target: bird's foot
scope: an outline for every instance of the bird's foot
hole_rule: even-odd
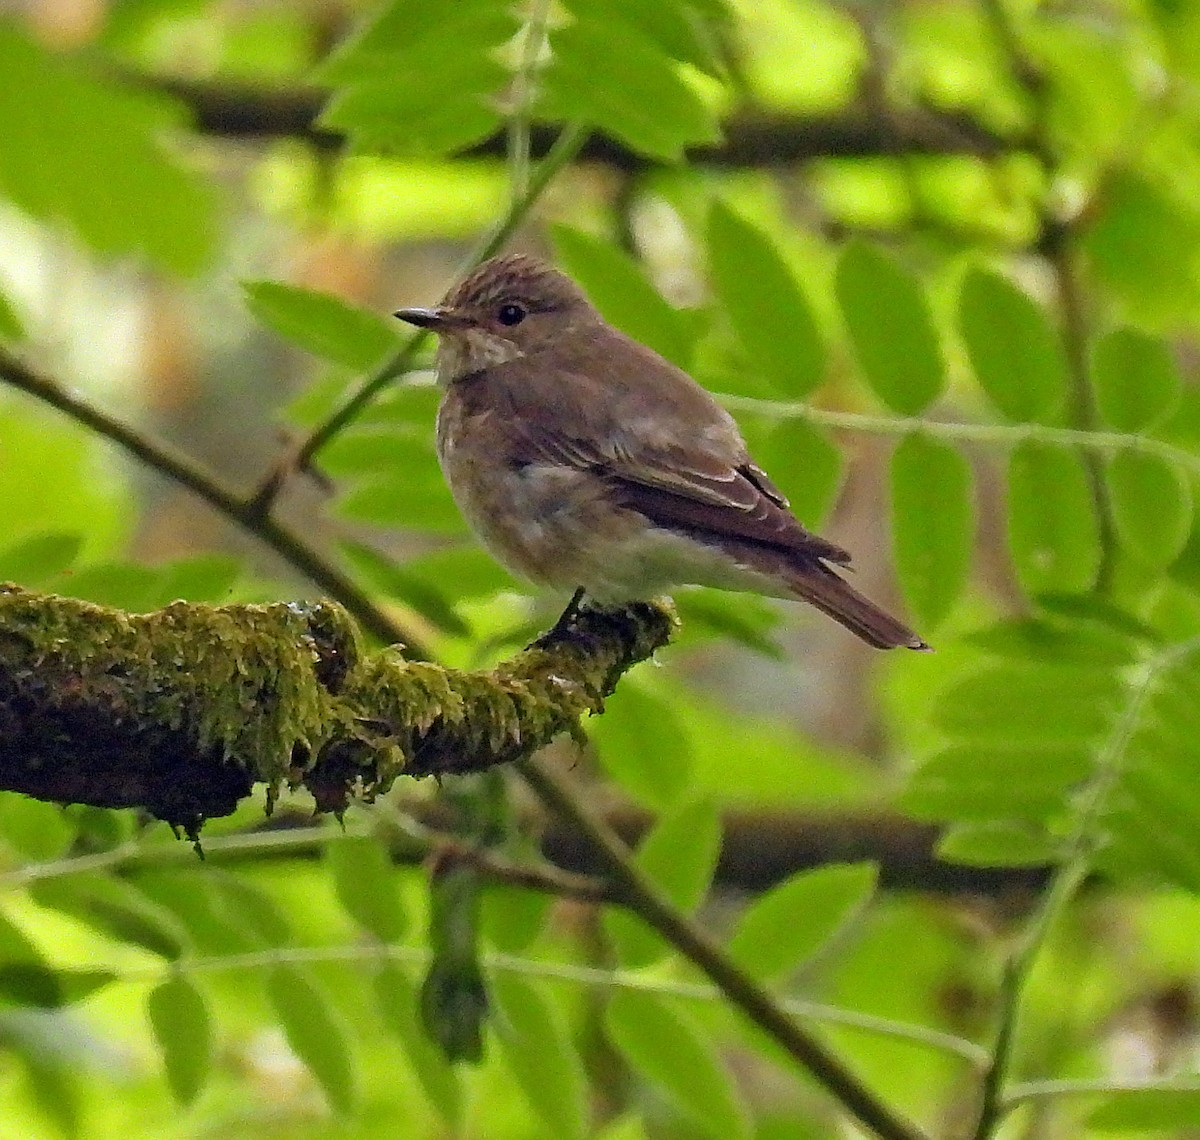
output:
[[[526,649],[548,649],[557,641],[569,636],[572,632],[583,606],[585,591],[583,587],[578,587],[552,627],[528,645]]]

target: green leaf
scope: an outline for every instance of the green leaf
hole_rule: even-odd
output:
[[[863,241],[853,241],[844,250],[837,266],[836,292],[860,364],[868,382],[888,407],[903,415],[918,415],[941,394],[945,383],[945,361],[926,295],[919,280],[892,256]]]
[[[1057,845],[1039,829],[1015,820],[979,824],[969,823],[950,828],[936,845],[937,858],[952,862],[981,867],[1015,867],[1038,866],[1057,862],[1059,854]]]
[[[970,464],[954,447],[918,433],[903,438],[892,457],[892,524],[896,571],[906,600],[918,623],[933,628],[943,621],[961,595],[969,573],[974,530]]]
[[[710,211],[708,234],[710,268],[717,296],[746,352],[748,365],[768,377],[780,393],[797,399],[807,395],[822,381],[825,365],[825,349],[807,298],[781,255],[766,235],[719,200]]]
[[[1130,432],[1146,431],[1158,425],[1176,409],[1180,401],[1181,383],[1170,348],[1165,341],[1132,328],[1124,327],[1110,331],[1096,343],[1091,355],[1091,375],[1099,411],[1104,421],[1116,430]]]
[[[331,295],[274,281],[243,281],[248,307],[255,316],[286,339],[315,355],[358,370],[366,370],[376,365],[399,345],[399,333],[386,319],[368,310],[357,307]]]
[[[181,599],[191,602],[205,602],[222,603],[228,601],[242,573],[242,564],[236,557],[219,554],[207,554],[179,560],[161,568],[154,595],[149,600],[149,604],[156,607]]]
[[[463,1094],[460,1081],[453,1066],[421,1027],[418,1006],[418,987],[396,962],[384,962],[374,980],[374,990],[383,1021],[401,1043],[426,1096],[448,1122],[455,1123],[461,1119],[463,1107]]]
[[[728,945],[728,952],[738,963],[755,977],[766,981],[780,978],[809,958],[863,908],[873,893],[876,881],[875,864],[863,864],[835,865],[796,874],[752,902],[741,916]]]
[[[611,1040],[633,1068],[661,1089],[675,1107],[692,1125],[721,1140],[748,1138],[752,1132],[749,1114],[710,1039],[680,1009],[677,1003],[643,992],[619,990],[612,994],[606,1013],[606,1026]]]
[[[662,810],[678,802],[687,786],[692,768],[690,743],[680,719],[667,701],[633,680],[623,684],[619,694],[607,704],[604,715],[591,720],[589,729],[606,772],[637,800],[650,807]]]
[[[707,892],[720,850],[721,832],[719,817],[712,799],[703,798],[689,801],[673,814],[660,819],[643,841],[634,860],[670,901],[686,912],[696,908]],[[618,957],[623,965],[630,968],[645,965],[662,956],[666,944],[636,916],[623,910],[605,914],[605,926],[616,945]]]
[[[1102,1131],[1152,1131],[1161,1135],[1179,1130],[1183,1133],[1192,1128],[1200,1118],[1200,1088],[1184,1089],[1116,1089],[1110,1092],[1087,1117],[1087,1126]]]
[[[1106,470],[1114,527],[1121,543],[1131,555],[1147,566],[1162,568],[1171,564],[1183,550],[1191,531],[1193,507],[1189,482],[1179,470],[1158,456],[1127,450],[1113,456]]]
[[[104,255],[140,251],[161,266],[178,273],[196,273],[208,259],[214,243],[214,198],[211,185],[169,157],[160,139],[181,122],[169,100],[130,89],[89,70],[79,57],[71,58],[49,52],[24,35],[13,20],[0,21],[0,124],[0,192],[29,214],[43,221],[68,223],[88,245]]]
[[[1062,344],[1045,311],[1025,293],[999,274],[973,267],[963,282],[959,305],[959,325],[977,380],[1002,414],[1013,421],[1055,423],[1065,402],[1068,385],[1068,368]]]
[[[628,335],[651,348],[682,369],[690,367],[694,339],[687,321],[666,301],[633,260],[613,243],[562,225],[550,229],[556,252],[566,269],[580,284],[607,320]]]
[[[708,28],[696,5],[679,0],[647,4],[642,0],[564,0],[564,6],[580,19],[601,23],[620,21],[631,25],[652,41],[669,56],[715,75],[722,69],[716,48],[718,41],[712,29]]]
[[[346,131],[355,150],[379,150],[409,154],[444,154],[463,148],[491,134],[502,122],[493,98],[509,83],[510,73],[495,55],[517,30],[519,21],[509,7],[484,0],[459,0],[452,6],[395,0],[344,45],[318,71],[319,78],[337,87],[319,122],[324,126]]]
[[[1065,448],[1031,442],[1018,445],[1010,458],[1008,501],[1010,547],[1018,578],[1027,595],[1047,592],[1086,593],[1092,586],[1101,561],[1100,537],[1089,480],[1082,458]]]
[[[933,722],[950,735],[978,743],[1011,747],[1081,747],[1100,738],[1109,728],[1112,711],[1120,706],[1122,697],[1119,673],[1110,670],[1065,665],[1004,663],[984,668],[949,687],[940,697],[934,711]]]
[[[0,552],[0,580],[14,582],[31,587],[39,586],[74,566],[82,545],[82,536],[75,533],[49,533],[32,536]]]
[[[47,861],[62,856],[77,838],[78,830],[72,815],[60,805],[34,799],[15,793],[0,793],[0,842],[11,851],[15,851],[30,861]]]
[[[357,1076],[348,1029],[327,998],[305,971],[288,964],[278,964],[271,969],[267,982],[267,994],[281,1024],[290,1047],[312,1073],[335,1112],[342,1116],[351,1115],[358,1101]]]
[[[531,1106],[547,1127],[550,1135],[570,1140],[584,1137],[588,1122],[588,1088],[581,1060],[561,1017],[547,998],[528,981],[497,971],[490,980],[489,991],[497,1007],[497,1015],[494,1019],[498,1042],[506,1063]]]
[[[364,544],[349,540],[339,546],[358,573],[385,596],[405,603],[441,631],[460,637],[470,636],[471,628],[457,613],[438,587],[426,578],[411,572],[408,566],[398,564]]]
[[[1116,170],[1110,171],[1089,215],[1090,227],[1081,244],[1100,283],[1111,288],[1126,312],[1135,320],[1157,326],[1192,319],[1200,298],[1200,291],[1195,266],[1200,247],[1200,221],[1192,204],[1167,192],[1140,173]]]
[[[84,1000],[93,993],[119,980],[119,975],[109,970],[95,969],[60,969],[35,961],[7,961],[0,965],[0,1000],[16,1005],[50,1009],[55,1009]]]
[[[363,479],[349,487],[337,506],[339,516],[356,521],[450,534],[461,534],[466,528],[435,460],[414,450],[396,455],[392,470]]]
[[[189,943],[186,931],[170,911],[149,899],[131,883],[95,872],[59,878],[48,878],[35,883],[29,892],[37,904],[66,913],[107,936],[139,946],[169,960],[177,959]]]
[[[203,1089],[211,1071],[213,1059],[213,1038],[211,1022],[205,1000],[192,983],[182,976],[175,976],[158,985],[148,996],[147,1009],[155,1039],[162,1053],[168,1082],[176,1101],[183,1105],[191,1104]]]
[[[326,845],[325,858],[331,872],[338,899],[347,912],[363,927],[384,943],[398,942],[408,930],[409,924],[397,891],[395,869],[386,848],[376,837],[344,835]]]
[[[967,637],[967,641],[992,653],[1018,661],[1031,660],[1072,664],[1122,666],[1132,664],[1141,653],[1143,638],[1127,630],[1098,621],[1065,623],[1048,617],[1007,619]]]
[[[1001,743],[956,745],[933,755],[916,770],[899,801],[903,810],[926,820],[986,822],[1002,816],[1039,822],[1060,813],[1069,802],[1071,789],[1091,775],[1095,758],[1088,747],[1076,745],[1008,747]]]
[[[25,333],[17,314],[6,296],[0,291],[0,340],[17,341],[24,339]]]
[[[551,33],[552,62],[542,75],[543,95],[541,114],[589,123],[627,143],[634,150],[664,160],[679,161],[687,144],[715,141],[719,135],[715,113],[679,73],[677,64],[639,30],[623,22],[580,19]]]

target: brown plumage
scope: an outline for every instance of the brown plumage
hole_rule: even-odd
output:
[[[689,582],[802,599],[818,607],[874,647],[928,648],[918,635],[856,591],[829,567],[849,565],[849,553],[805,529],[788,510],[788,501],[750,457],[733,418],[686,373],[605,323],[573,281],[530,257],[509,256],[489,260],[449,293],[441,307],[400,310],[398,317],[439,332],[438,372],[445,392],[438,418],[438,451],[451,490],[469,522],[500,562],[535,582],[567,589],[579,587],[599,601],[620,601],[652,596]]]

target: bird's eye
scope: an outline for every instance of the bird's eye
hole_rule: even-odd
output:
[[[527,311],[522,305],[515,303],[506,303],[497,310],[497,318],[502,325],[509,326],[515,326],[525,319]]]

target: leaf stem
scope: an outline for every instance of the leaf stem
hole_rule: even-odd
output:
[[[973,1140],[989,1140],[1014,1102],[1005,1087],[1012,1068],[1024,991],[1035,964],[1050,932],[1088,874],[1092,858],[1102,842],[1100,823],[1108,798],[1121,776],[1128,745],[1137,729],[1144,708],[1162,673],[1200,648],[1200,638],[1190,639],[1152,656],[1130,671],[1128,700],[1100,750],[1093,775],[1077,800],[1061,861],[1038,908],[1033,912],[1006,967],[1000,993],[999,1020],[990,1064],[984,1076],[981,1099]]]
[[[916,417],[893,416],[839,411],[820,408],[805,403],[723,393],[715,393],[716,398],[730,411],[742,411],[779,419],[801,419],[818,426],[868,434],[902,437],[916,433],[951,442],[973,442],[1012,448],[1026,442],[1040,442],[1104,454],[1119,451],[1129,451],[1156,456],[1181,469],[1200,476],[1200,456],[1167,441],[1128,433],[1028,423],[1003,424],[941,421]]]

